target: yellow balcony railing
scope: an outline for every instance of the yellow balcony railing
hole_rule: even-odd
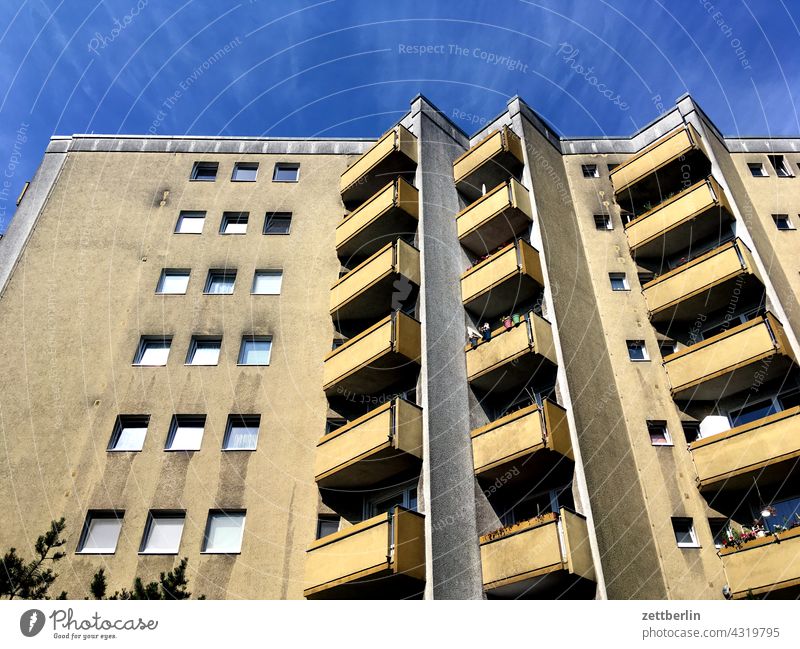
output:
[[[690,444],[700,490],[739,489],[753,484],[753,478],[757,476],[760,481],[782,481],[793,471],[795,462],[800,456],[800,406],[796,406],[696,441]]]
[[[417,138],[402,125],[397,125],[382,136],[373,147],[363,154],[342,173],[340,181],[340,189],[343,202],[348,205],[356,205],[363,202],[396,176],[413,172],[418,161],[417,146]]]
[[[664,358],[664,366],[667,372],[673,395],[677,399],[712,400],[724,397],[746,389],[755,388],[777,376],[783,375],[794,361],[791,349],[782,326],[770,312],[765,315],[746,322]]]
[[[470,344],[466,348],[466,362],[468,379],[473,386],[483,390],[505,391],[517,386],[526,384],[539,369],[556,367],[557,363],[552,331],[550,323],[532,312],[528,312],[520,324],[508,330],[500,328],[493,332],[491,340],[479,343],[474,349]]]
[[[532,213],[529,192],[520,183],[512,178],[490,191],[456,215],[456,220],[458,235],[461,244],[476,255],[483,255],[514,238],[526,232],[532,220]]]
[[[710,313],[731,303],[734,297],[743,299],[753,290],[763,293],[763,285],[760,281],[749,249],[739,239],[726,243],[650,281],[642,287],[652,321],[683,321],[696,319],[699,314]]]
[[[719,551],[733,598],[739,599],[751,596],[757,597],[772,596],[780,597],[790,588],[793,595],[800,584],[800,526],[786,531],[750,541],[739,548],[725,548]]]
[[[669,133],[618,166],[611,172],[610,177],[615,193],[619,194],[641,180],[668,164],[688,154],[695,149],[701,148],[701,139],[693,125],[688,124]]]
[[[341,221],[336,229],[336,248],[338,257],[345,260],[355,256],[362,258],[372,255],[390,239],[396,239],[401,235],[416,232],[419,213],[419,193],[417,189],[402,178],[398,178],[385,186]]]
[[[550,586],[558,584],[562,587],[568,583],[580,580],[596,581],[586,522],[584,517],[562,508],[558,514],[552,513],[499,530],[480,537],[480,549],[484,587],[489,595],[513,597],[525,594],[535,594],[537,582],[543,583],[545,575],[549,577]]]
[[[338,280],[332,287],[330,312],[334,321],[370,319],[380,317],[402,306],[399,302],[400,298],[408,299],[420,282],[419,250],[402,240],[398,240],[393,243],[388,243],[369,258]],[[398,281],[408,289],[404,291],[396,285]]]
[[[420,594],[425,578],[425,552],[424,517],[420,514],[396,506],[392,511],[372,518],[315,541],[306,552],[306,582],[305,597],[311,599],[334,599],[401,598]]]
[[[364,488],[390,478],[419,465],[422,454],[422,425],[421,408],[401,398],[395,398],[342,427],[324,436],[317,444],[315,468],[316,480],[320,488]]]
[[[471,268],[461,276],[462,301],[465,307],[483,319],[492,319],[496,316],[509,314],[518,306],[531,301],[544,285],[539,253],[524,240],[517,240]]]
[[[537,465],[541,465],[549,461],[554,464],[561,458],[574,459],[569,429],[565,410],[551,401],[545,399],[541,406],[534,404],[516,411],[472,431],[473,462],[476,476],[486,480],[493,480],[498,476],[507,472],[512,465],[525,465],[532,464],[533,457],[538,456],[543,460]]]
[[[401,312],[395,312],[346,342],[328,354],[323,363],[323,376],[324,390],[328,396],[340,396],[346,398],[361,394],[375,394],[403,380],[418,370],[421,347],[421,337],[420,322]]]
[[[666,257],[691,248],[693,244],[721,231],[723,226],[734,219],[724,191],[712,176],[686,189],[625,225],[625,230],[631,250],[638,257]]]
[[[483,193],[483,189],[493,188],[514,175],[524,163],[523,147],[520,139],[507,125],[488,135],[455,160],[453,164],[454,178],[457,189],[471,201],[477,200]]]

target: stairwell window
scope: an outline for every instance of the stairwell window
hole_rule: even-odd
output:
[[[582,173],[584,178],[598,178],[599,174],[597,165],[593,164],[585,164],[581,165]]]
[[[198,181],[211,182],[215,181],[218,169],[218,162],[195,162],[192,170],[191,179],[193,181]]]
[[[650,440],[653,446],[672,446],[672,441],[665,421],[647,421],[647,427]]]
[[[649,356],[645,344],[643,340],[627,340],[626,342],[629,358],[632,361],[650,361]]]
[[[593,216],[594,220],[594,223],[597,230],[612,230],[613,226],[611,220],[610,215],[597,214]]]
[[[629,291],[630,289],[628,281],[625,272],[617,272],[615,273],[609,273],[609,278],[612,291]]]
[[[767,155],[769,160],[778,177],[783,178],[794,177],[788,162],[785,159],[783,155]]]
[[[753,177],[768,177],[768,174],[765,169],[763,164],[759,162],[751,162],[746,164],[750,172]]]
[[[674,518],[671,519],[676,542],[678,547],[685,548],[700,548],[692,518]]]
[[[788,214],[771,214],[777,229],[781,231],[796,230],[790,219]]]

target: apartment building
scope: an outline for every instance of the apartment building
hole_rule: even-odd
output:
[[[520,99],[472,137],[420,95],[379,140],[95,136],[54,137],[0,247],[0,427],[1,546],[26,549],[52,518],[67,517],[67,546],[57,585],[82,598],[96,569],[105,568],[112,589],[128,586],[136,575],[151,579],[188,556],[191,590],[211,598],[648,599],[797,597],[800,591],[800,385],[798,381],[800,266],[796,228],[800,219],[800,138],[725,138],[689,96],[629,138],[574,138],[560,135]]]

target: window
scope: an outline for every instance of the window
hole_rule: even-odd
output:
[[[184,234],[202,234],[206,213],[201,211],[181,211],[178,220],[176,224],[175,233]]]
[[[246,515],[245,510],[211,510],[209,514],[204,537],[202,552],[207,553],[240,553]]]
[[[277,163],[274,168],[273,178],[273,182],[297,182],[299,179],[299,169],[300,165],[297,163]]]
[[[756,162],[751,163],[747,163],[748,168],[750,172],[753,177],[769,177],[762,163]]]
[[[795,228],[791,222],[788,214],[772,214],[772,217],[775,223],[777,229],[782,231],[789,230],[794,230]]]
[[[663,340],[658,342],[660,353],[662,357],[669,356],[677,351],[677,345],[674,341],[668,340]]]
[[[675,537],[678,547],[691,548],[695,548],[700,547],[697,538],[691,518],[672,518],[672,524]]]
[[[185,511],[162,511],[150,510],[139,552],[143,554],[176,554],[179,550],[180,543],[185,521]]]
[[[156,290],[156,294],[165,294],[182,295],[186,293],[190,276],[190,271],[182,269],[163,269]]]
[[[271,337],[245,336],[242,340],[238,363],[240,365],[269,365],[271,353]]]
[[[780,409],[773,399],[764,400],[752,403],[741,408],[730,412],[728,416],[731,426],[736,427],[758,420],[776,413]]]
[[[648,361],[649,358],[644,341],[640,340],[628,340],[626,341],[629,357],[629,359],[633,361]]]
[[[610,216],[608,215],[594,215],[594,221],[596,229],[601,230],[612,230],[613,228]]]
[[[715,548],[720,549],[727,538],[728,526],[728,520],[723,518],[709,518],[708,521]]]
[[[218,364],[222,339],[219,337],[207,337],[193,336],[190,345],[186,360],[186,365],[205,366],[212,366]]]
[[[654,279],[655,275],[653,272],[647,271],[637,272],[637,276],[640,283],[642,285],[646,284]]]
[[[255,450],[257,445],[260,422],[260,415],[230,415],[227,423],[225,435],[223,441],[223,450]]]
[[[249,216],[249,212],[224,212],[222,218],[220,226],[220,234],[224,234],[228,235],[233,234],[246,234]]]
[[[619,166],[620,163],[607,163],[608,171],[610,173]]]
[[[366,518],[369,518],[392,511],[397,505],[413,511],[417,510],[417,489],[416,485],[406,485],[406,486],[390,493],[385,492],[366,501]]]
[[[275,235],[288,234],[290,233],[291,221],[292,217],[291,213],[266,213],[263,233],[266,235]]]
[[[319,539],[325,537],[338,531],[339,529],[339,517],[334,515],[319,515],[318,518],[317,525],[316,538]]]
[[[537,491],[530,491],[515,502],[511,501],[510,505],[500,517],[504,525],[510,525],[534,518],[550,512],[558,512],[562,506],[574,510],[574,500],[570,483],[554,488]]]
[[[84,526],[77,549],[77,553],[94,554],[114,554],[121,529],[124,512],[111,510],[93,510],[88,512]]]
[[[192,170],[191,179],[193,181],[202,181],[211,182],[215,181],[218,169],[218,162],[195,162]]]
[[[581,165],[582,172],[584,178],[598,178],[599,176],[597,165],[590,164],[588,165]]]
[[[635,214],[621,209],[620,214],[620,219],[623,225],[627,225],[628,224],[635,219]]]
[[[145,366],[166,366],[171,344],[171,337],[155,336],[142,336],[134,358],[134,365]]]
[[[119,415],[116,420],[110,441],[108,447],[108,451],[140,451],[142,450],[148,427],[149,421],[149,415]]]
[[[648,421],[647,424],[648,432],[652,446],[671,446],[672,444],[665,421]]]
[[[788,163],[785,159],[783,155],[767,155],[768,158],[778,177],[792,177],[793,175]]]
[[[256,270],[254,276],[251,293],[255,295],[279,295],[281,291],[282,281],[282,270]]]
[[[206,415],[174,415],[171,424],[165,447],[166,451],[191,451],[200,450],[204,433]]]
[[[234,166],[231,180],[237,182],[255,182],[257,178],[258,167],[258,163],[252,163],[238,162]]]
[[[686,441],[687,443],[691,443],[701,438],[700,427],[699,422],[690,422],[684,421],[682,423],[682,427]]]
[[[236,270],[225,270],[213,269],[209,271],[204,291],[205,294],[224,295],[233,294],[236,276]]]
[[[626,291],[630,290],[627,278],[625,273],[609,273],[609,278],[612,290],[615,291]]]

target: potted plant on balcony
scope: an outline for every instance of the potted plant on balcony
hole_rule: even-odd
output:
[[[512,316],[512,321],[514,326],[516,326],[520,324],[523,320],[523,316],[522,315],[518,313],[514,313]]]
[[[515,324],[511,315],[507,315],[502,317],[502,323],[503,325],[506,330],[510,330],[514,325]]]

